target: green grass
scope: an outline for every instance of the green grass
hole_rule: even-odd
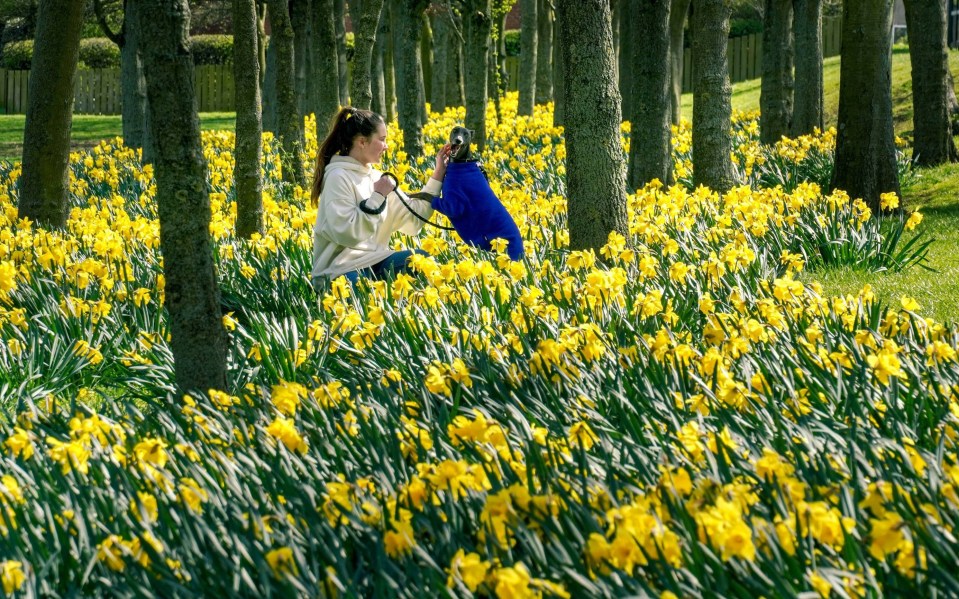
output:
[[[71,139],[72,150],[88,149],[102,140],[122,135],[121,115],[74,115]],[[25,115],[0,115],[0,160],[19,161],[22,156],[22,144]],[[235,114],[231,112],[200,113],[201,128],[205,130],[226,129],[234,129]]]

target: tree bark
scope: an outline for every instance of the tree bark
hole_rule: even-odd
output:
[[[84,4],[73,0],[47,0],[40,4],[37,15],[37,24],[31,75],[29,81],[29,100],[25,121],[22,161],[22,173],[19,183],[19,218],[27,218],[44,228],[59,229],[65,228],[68,214],[67,197],[69,190],[69,160],[75,75],[77,67],[80,36],[83,22]]]
[[[521,50],[519,63],[518,102],[518,107],[517,111],[519,116],[532,116],[536,98],[536,85],[538,42],[538,27],[537,0],[521,0]]]
[[[625,117],[631,124],[631,141],[629,154],[627,178],[630,189],[638,189],[655,179],[667,185],[671,184],[671,94],[669,68],[670,50],[669,11],[671,3],[658,0],[630,0],[630,19],[623,22],[621,32],[622,48],[631,50],[628,59],[633,68],[625,92],[636,99],[629,105],[633,111]],[[627,37],[637,41],[642,36],[644,42],[642,47],[635,43],[627,43]]]
[[[266,57],[268,41],[266,33],[266,23],[267,7],[266,0],[256,0],[255,4],[257,12],[257,36],[258,58],[261,89],[265,84],[265,76],[267,69],[267,61]]]
[[[235,106],[236,114],[235,137],[235,157],[234,178],[236,198],[236,236],[249,239],[254,233],[262,233],[264,224],[263,219],[262,184],[260,171],[262,128],[260,109],[259,70],[257,43],[257,18],[254,0],[233,0],[234,59],[233,64],[235,87]]]
[[[553,87],[551,57],[553,41],[553,26],[554,18],[551,0],[538,0],[537,13],[537,46],[536,89],[535,104],[545,104],[553,100]]]
[[[294,35],[294,84],[297,106],[297,113],[302,116],[307,114],[309,59],[309,47],[311,0],[289,0],[289,13]]]
[[[490,0],[466,0],[463,18],[465,34],[464,71],[466,113],[465,126],[474,131],[473,140],[481,154],[486,148],[486,108],[488,101],[488,87],[489,68],[487,62],[490,52],[490,34],[492,27],[492,8]]]
[[[564,126],[566,118],[566,100],[565,89],[566,67],[564,57],[565,53],[563,49],[565,42],[565,34],[557,13],[557,18],[554,24],[554,44],[552,54],[554,89],[554,102],[553,125],[555,127]]]
[[[451,12],[450,19],[452,30],[452,37],[450,43],[451,67],[448,71],[447,88],[447,104],[454,106],[465,106],[465,68],[464,57],[465,31],[463,19],[457,14]]]
[[[609,234],[614,231],[628,236],[626,208],[625,167],[620,137],[621,111],[615,73],[609,0],[557,0],[558,18],[564,39],[563,48],[566,75],[563,79],[566,99],[567,121],[565,132],[567,152],[566,183],[570,248],[574,250],[598,249],[607,243]]]
[[[140,32],[134,24],[138,22],[139,0],[128,0],[124,8],[123,35],[123,43],[120,47],[121,77],[121,110],[122,132],[124,143],[127,147],[142,149],[146,153],[144,144],[146,137],[146,92],[139,47],[140,43]]]
[[[270,0],[271,44],[276,46],[276,90],[277,132],[282,144],[283,153],[282,168],[283,181],[305,186],[305,176],[300,153],[303,146],[303,119],[299,113],[295,89],[294,58],[294,36],[287,5],[287,0]]]
[[[434,5],[432,9],[433,51],[432,80],[430,102],[432,110],[439,113],[443,112],[449,104],[447,92],[447,83],[449,79],[448,71],[454,66],[450,64],[451,58],[450,50],[452,43],[453,35],[450,18],[450,9],[444,5]]]
[[[335,28],[336,44],[336,54],[338,63],[337,74],[338,76],[339,104],[343,106],[349,105],[351,100],[349,96],[350,90],[350,78],[347,55],[345,22],[346,14],[346,5],[345,0],[333,0],[333,19]]]
[[[696,186],[703,185],[721,193],[728,191],[736,183],[731,158],[732,145],[731,134],[731,87],[728,68],[727,47],[731,11],[727,0],[694,0],[692,21],[693,31],[694,93],[692,143],[694,182]]]
[[[762,71],[760,101],[760,141],[765,144],[773,144],[790,133],[792,115],[794,82],[793,77],[792,6],[793,0],[765,0],[762,54]]]
[[[638,29],[635,22],[636,13],[639,9],[640,0],[620,0],[614,1],[613,20],[614,42],[618,40],[618,44],[614,43],[614,60],[617,64],[617,79],[621,95],[621,112],[627,120],[635,113],[634,106],[637,102],[634,86],[636,66],[634,62],[640,45],[645,42],[646,32]],[[615,6],[619,6],[630,16],[623,21],[617,30],[616,16],[617,11]]]
[[[189,9],[186,0],[143,0],[139,26],[143,35],[143,57],[151,121],[165,125],[155,130],[157,201],[160,226],[160,248],[163,259],[165,280],[165,301],[170,321],[170,340],[178,393],[226,388],[226,336],[222,321],[219,292],[213,263],[209,230],[211,215],[206,167],[201,145],[199,120],[194,97],[192,56],[189,47]]]
[[[433,57],[432,53],[433,43],[433,34],[430,21],[425,9],[421,14],[420,54],[421,60],[421,73],[419,83],[420,87],[419,91],[420,97],[418,104],[422,110],[422,119],[425,123],[429,118],[429,113],[426,107],[431,94],[432,76],[432,67]],[[424,3],[428,9],[430,4],[428,0]]]
[[[816,129],[823,130],[824,80],[823,81],[822,19],[823,11],[822,0],[794,0],[795,73],[794,107],[792,120],[791,133],[793,137],[810,134]]]
[[[311,78],[313,89],[316,136],[318,140],[324,139],[332,121],[339,109],[340,98],[335,29],[333,18],[333,0],[312,0],[312,43],[311,48],[313,55],[311,63],[313,74]]]
[[[265,54],[266,71],[263,77],[262,102],[263,130],[276,134],[278,132],[277,123],[277,45],[274,38],[271,36],[268,43],[268,47]]]
[[[948,62],[947,27],[947,4],[945,0],[905,0],[905,8],[908,32],[913,98],[913,118],[914,128],[913,161],[922,166],[932,166],[957,160],[956,146],[953,139],[948,90],[950,81]]]
[[[384,75],[386,106],[386,112],[384,113],[387,123],[392,122],[396,117],[396,87],[395,48],[393,32],[395,29],[395,19],[394,15],[395,11],[391,3],[384,4],[384,10],[388,13],[384,20],[385,25],[387,29],[387,34],[384,39],[385,43],[384,54]]]
[[[684,68],[684,49],[685,25],[689,11],[691,0],[670,0],[670,75],[671,97],[671,121],[675,126],[680,124],[682,113],[682,99]]]
[[[396,49],[397,110],[400,124],[404,135],[404,148],[409,158],[417,158],[423,155],[423,108],[420,104],[422,85],[422,76],[420,39],[423,13],[428,4],[427,0],[397,0],[395,18],[394,45]]]
[[[377,32],[372,54],[372,65],[373,71],[371,85],[372,98],[371,109],[381,115],[386,114],[386,91],[385,68],[385,40],[388,35],[385,23],[388,12],[384,7],[380,14],[380,18],[377,27]]]
[[[353,17],[354,41],[353,66],[350,95],[354,107],[369,110],[372,104],[372,56],[384,0],[364,0],[354,6],[360,10],[350,10]]]
[[[842,56],[840,71],[840,92],[835,159],[831,188],[844,190],[853,198],[863,198],[876,215],[880,213],[880,195],[885,192],[900,192],[896,159],[892,111],[891,76],[891,40],[893,0],[845,0],[843,5]]]

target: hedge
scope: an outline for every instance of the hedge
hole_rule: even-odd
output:
[[[233,40],[231,35],[199,35],[191,37],[191,44],[195,65],[227,64],[232,60]],[[79,54],[79,67],[84,68],[118,68],[120,64],[120,48],[106,37],[81,39]],[[0,59],[0,67],[12,70],[28,70],[31,66],[34,44],[33,40],[24,40],[5,44]]]

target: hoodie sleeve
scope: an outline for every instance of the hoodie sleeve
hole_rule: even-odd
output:
[[[384,221],[385,213],[374,215],[363,212],[359,206],[360,200],[356,200],[363,195],[349,176],[338,172],[328,174],[328,179],[324,181],[324,187],[319,207],[324,217],[320,231],[325,234],[336,244],[348,247],[353,247],[372,237]],[[386,199],[380,194],[374,191],[368,203],[372,207],[378,207]]]

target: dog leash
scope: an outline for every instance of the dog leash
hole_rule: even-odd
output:
[[[449,227],[438,224],[424,217],[414,210],[408,202],[410,198],[399,186],[397,177],[392,172],[383,172],[380,177],[388,177],[394,184],[394,191],[408,211],[421,221],[434,227],[442,230],[455,231],[455,227]],[[385,210],[387,203],[386,198],[380,206],[374,208],[368,207],[369,198],[360,202],[359,206],[362,211],[368,214],[377,215],[381,213]],[[425,200],[428,198],[417,198]]]

